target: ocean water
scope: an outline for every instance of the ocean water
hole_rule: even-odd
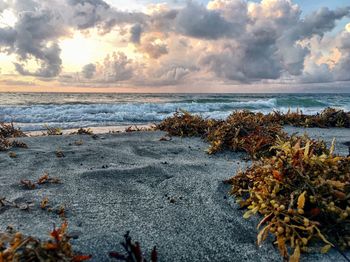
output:
[[[99,94],[83,93],[79,94],[63,93],[0,93],[0,122],[13,122],[25,131],[42,130],[45,124],[66,129],[82,127],[141,125],[158,122],[171,115],[177,110],[181,109],[207,117],[219,119],[224,119],[234,110],[247,109],[256,112],[268,113],[274,110],[286,112],[290,109],[296,111],[298,108],[307,114],[314,114],[320,112],[328,106],[350,111],[350,94]]]

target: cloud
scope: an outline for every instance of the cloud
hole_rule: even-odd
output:
[[[68,0],[64,2],[60,1],[14,0],[8,5],[17,17],[17,21],[13,27],[0,28],[0,51],[10,53],[16,54],[19,62],[14,62],[15,68],[19,74],[45,78],[52,78],[58,76],[62,70],[61,49],[58,43],[61,38],[69,36],[74,28],[81,30],[86,30],[96,27],[100,28],[101,32],[105,33],[110,30],[117,24],[142,22],[146,15],[138,13],[131,13],[120,12],[110,6],[105,2],[101,0]],[[27,64],[34,59],[37,61],[38,69],[27,68]],[[5,6],[1,0],[1,7]]]
[[[133,43],[138,44],[140,43],[141,35],[143,31],[142,25],[141,24],[137,24],[133,26],[132,26],[130,30],[131,38],[130,36],[130,41]]]
[[[193,2],[189,2],[187,6],[178,12],[175,21],[175,27],[178,32],[184,35],[198,38],[211,39],[217,39],[223,37],[232,35],[234,29],[231,23],[226,20],[222,17],[220,13],[215,10],[209,10],[202,6]]]
[[[0,15],[6,8],[7,10],[8,5],[4,0],[0,0]]]
[[[157,59],[164,55],[168,54],[168,48],[166,43],[165,43],[160,39],[154,36],[150,35],[149,35],[145,37],[137,48],[138,48],[138,50],[146,54],[151,58],[153,59]]]
[[[93,78],[93,77],[96,72],[96,65],[91,63],[86,65],[82,68],[82,73],[85,78],[89,79]]]
[[[310,45],[300,43],[306,41],[316,35],[323,37],[328,32],[334,29],[336,21],[344,17],[349,15],[349,8],[345,7],[333,11],[326,8],[322,8],[304,19],[300,17],[301,11],[298,6],[287,0],[265,0],[260,3],[251,3],[247,7],[240,1],[233,1],[217,0],[209,3],[209,7],[221,12],[226,19],[230,18],[227,11],[234,2],[236,6],[241,6],[240,19],[237,21],[244,21],[245,27],[242,24],[241,29],[245,31],[238,35],[234,35],[228,39],[223,39],[220,44],[216,43],[216,48],[201,57],[200,62],[205,69],[210,71],[219,77],[234,81],[245,82],[251,82],[260,81],[265,79],[276,80],[281,78],[288,74],[292,76],[298,76],[303,74],[304,70],[305,59],[310,53]]]
[[[5,27],[7,28],[0,28],[0,47],[6,47],[11,48],[13,45],[16,39],[17,31],[9,27]]]
[[[330,10],[325,7],[323,7],[314,12],[303,20],[300,21],[297,28],[295,30],[297,34],[300,38],[304,37],[309,37],[313,35],[318,35],[323,36],[327,32],[329,32],[335,28],[337,20],[341,19],[346,16],[350,16],[350,5],[349,7],[345,7],[334,10]]]
[[[19,12],[17,23],[12,27],[0,28],[0,45],[9,53],[15,53],[21,62],[15,62],[15,67],[18,73],[24,75],[28,75],[42,77],[53,77],[58,75],[61,71],[62,59],[61,61],[60,54],[61,50],[59,46],[56,42],[57,38],[68,34],[68,30],[62,23],[62,17],[53,11],[45,9],[37,9],[34,4],[32,5],[25,1],[14,1],[12,8],[19,8],[15,10]],[[39,68],[33,72],[25,68],[25,63],[34,57],[39,63]],[[31,9],[28,11],[22,11],[27,8]]]
[[[135,65],[133,64],[133,60],[129,59],[123,52],[119,52],[115,53],[111,56],[108,55],[105,59],[102,65],[98,66],[97,69],[98,81],[107,82],[117,82],[129,80],[134,76]]]
[[[81,30],[97,27],[101,33],[107,33],[111,31],[116,25],[141,23],[144,23],[148,16],[142,13],[134,12],[131,13],[127,12],[119,11],[115,8],[112,7],[103,0],[68,0],[68,4],[70,9],[72,13],[70,18],[69,18],[71,25]]]
[[[350,32],[345,31],[338,37],[337,42],[338,48],[341,54],[341,58],[340,59],[335,65],[334,70],[333,68],[334,75],[336,80],[341,81],[350,81],[350,73],[349,75],[350,69]]]
[[[56,78],[63,81],[81,81],[85,83],[109,83],[135,85],[174,85],[186,83],[194,84],[198,79],[233,84],[237,83],[292,82],[310,83],[340,81],[349,81],[350,59],[350,43],[349,30],[345,29],[339,33],[333,31],[338,21],[350,15],[350,7],[345,6],[334,10],[321,8],[307,16],[301,17],[301,8],[290,0],[264,0],[257,2],[242,0],[212,0],[205,6],[194,1],[189,1],[183,5],[158,4],[149,6],[146,12],[131,12],[121,11],[102,0],[12,0],[7,2],[0,0],[0,12],[7,8],[16,16],[17,20],[13,26],[0,26],[0,52],[15,55],[14,64],[18,74],[51,80]],[[72,36],[77,30],[88,36],[90,32],[98,32],[101,42],[108,38],[110,45],[115,44],[115,54],[107,57],[104,61],[90,61],[75,75],[68,72],[62,60],[60,44],[61,40]],[[118,44],[110,40],[112,34],[118,34]],[[333,50],[337,55],[336,60],[331,58]],[[128,52],[118,52],[127,48]]]

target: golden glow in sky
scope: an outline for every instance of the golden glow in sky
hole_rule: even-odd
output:
[[[350,59],[350,33],[350,5],[334,0],[336,4],[330,4],[326,1],[276,0],[245,0],[241,1],[219,0],[171,0],[167,1],[143,0],[81,0],[77,1],[39,0],[22,1],[0,0],[0,90],[12,90],[16,87],[41,89],[52,88],[79,89],[108,88],[127,89],[141,91],[148,87],[165,90],[190,91],[206,87],[254,85],[328,83],[333,82],[350,83],[349,69]]]
[[[80,71],[83,66],[90,63],[94,61],[99,61],[103,60],[105,56],[109,53],[114,52],[115,48],[112,43],[105,41],[104,37],[97,37],[94,33],[90,33],[87,35],[78,31],[74,33],[73,38],[68,38],[61,41],[60,46],[62,50],[61,57],[64,62],[64,67],[67,71],[74,72]]]
[[[348,31],[350,34],[350,24],[349,22],[346,26],[347,33]]]

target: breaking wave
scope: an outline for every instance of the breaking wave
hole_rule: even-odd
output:
[[[18,103],[14,102],[0,106],[0,121],[9,122],[13,121],[24,130],[38,130],[42,129],[44,124],[66,128],[73,128],[91,126],[100,126],[142,124],[158,122],[171,115],[176,111],[181,109],[207,117],[222,119],[227,117],[232,111],[245,109],[267,113],[276,110],[284,112],[291,110],[299,109],[308,114],[313,114],[319,112],[329,106],[333,106],[347,110],[350,103],[350,96],[344,97],[338,99],[327,96],[321,97],[304,97],[276,95],[275,97],[271,95],[267,97],[262,96],[238,95],[181,95],[153,95],[148,94],[143,96],[139,94],[134,95],[134,99],[129,93],[127,99],[121,95],[113,94],[105,97],[96,95],[97,99],[86,94],[73,96],[69,94],[69,100],[63,94],[54,98],[48,96],[47,101],[42,96],[40,100],[32,93],[33,99],[27,96],[25,101],[19,99]],[[3,96],[7,94],[1,94],[0,101],[5,99]]]

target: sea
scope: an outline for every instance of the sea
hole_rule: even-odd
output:
[[[255,112],[268,113],[274,111],[286,112],[290,110],[294,111],[299,110],[306,114],[316,114],[328,107],[332,107],[350,111],[350,94],[220,94],[148,94],[104,93],[0,93],[0,122],[13,122],[24,131],[34,131],[43,130],[45,125],[67,129],[72,129],[82,127],[98,127],[140,125],[147,125],[159,122],[165,118],[171,116],[178,110],[184,110],[207,118],[224,119],[234,111],[246,109]]]

